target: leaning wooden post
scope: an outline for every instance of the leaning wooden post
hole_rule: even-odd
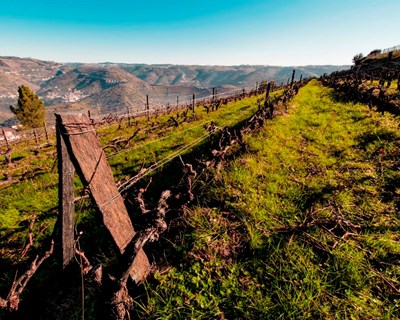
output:
[[[149,101],[149,97],[150,96],[146,95],[146,102],[147,118],[149,122],[150,119],[150,114]]]
[[[37,131],[36,129],[33,129],[34,136],[35,138],[36,144],[39,144],[39,140],[38,136]]]
[[[4,137],[5,142],[8,149],[10,148],[9,142],[5,131],[6,130],[2,129],[2,133]]]
[[[131,121],[130,112],[130,108],[131,107],[127,106],[127,110],[128,122],[128,126],[131,126]]]
[[[9,143],[6,133],[4,129],[2,129],[2,133],[4,137],[5,142],[7,147],[7,149],[3,155],[4,155],[5,159],[7,164],[11,164],[12,162],[12,154],[11,156],[12,149]]]
[[[270,91],[271,87],[271,82],[268,82],[266,90],[266,94],[265,98],[266,102],[269,98]]]
[[[67,148],[63,138],[62,137],[59,120],[56,121],[56,134],[57,144],[59,183],[58,192],[59,198],[58,202],[60,235],[61,244],[62,266],[64,269],[70,264],[74,257],[74,253],[75,249],[74,244],[74,193],[73,189],[74,187],[74,168],[69,156]]]
[[[193,93],[192,102],[192,111],[194,115],[195,112],[195,93]]]
[[[179,107],[179,96],[177,96],[176,109],[180,108]]]
[[[303,75],[301,73],[299,82],[301,83],[303,78]]]
[[[89,189],[91,197],[96,204],[99,212],[103,219],[104,224],[113,239],[116,246],[121,254],[123,253],[136,234],[123,199],[116,185],[113,177],[111,168],[107,161],[105,153],[100,144],[94,127],[86,115],[81,113],[67,113],[63,114],[55,114],[60,127],[60,131],[63,133],[62,137],[67,147],[68,153],[81,180],[85,187]],[[143,250],[140,250],[135,259],[130,273],[133,279],[138,282],[144,279],[149,272],[150,268],[149,260]]]
[[[291,88],[293,86],[295,75],[295,71],[296,73],[295,69],[293,69],[292,74],[290,86]]]
[[[46,122],[44,122],[44,128],[45,132],[46,142],[49,143],[49,137],[47,127]]]

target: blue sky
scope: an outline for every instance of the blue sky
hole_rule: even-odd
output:
[[[343,64],[351,64],[352,57],[359,52],[366,54],[377,48],[385,48],[400,44],[400,0],[266,0],[262,1],[250,0],[226,0],[179,1],[175,0],[129,1],[116,0],[110,1],[99,0],[61,1],[54,0],[18,1],[0,0],[0,56],[10,55],[62,62],[106,62],[195,64],[208,65],[227,65],[250,64],[274,65]]]

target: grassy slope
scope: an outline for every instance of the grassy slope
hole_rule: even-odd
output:
[[[44,250],[47,246],[46,239],[50,238],[57,215],[57,190],[58,178],[54,146],[43,149],[38,155],[34,155],[30,149],[34,147],[32,142],[15,145],[12,154],[14,163],[10,166],[1,166],[0,172],[7,172],[15,179],[22,179],[23,171],[41,168],[36,174],[28,174],[27,178],[18,183],[0,186],[0,296],[6,296],[15,274],[15,269],[24,270],[26,263],[32,260],[35,254]],[[204,124],[214,120],[217,126],[234,125],[252,116],[257,109],[257,97],[252,97],[220,107],[217,111],[206,113],[204,108],[197,108],[196,113],[196,118],[189,123],[182,124],[178,127],[162,125],[168,120],[169,116],[165,116],[150,120],[142,119],[140,123],[130,127],[125,124],[122,129],[117,130],[118,124],[98,129],[102,145],[109,144],[111,140],[117,137],[128,137],[139,128],[145,129],[132,140],[129,148],[121,153],[110,157],[109,161],[116,179],[120,179],[135,174],[143,164],[147,166],[168,156],[199,137],[207,136]],[[81,240],[81,246],[93,263],[107,264],[113,257],[113,247],[110,243],[108,235],[99,224],[95,210],[87,205],[88,201],[76,204],[76,213],[77,229],[85,231],[85,235]],[[51,267],[44,267],[34,277],[38,284],[30,283],[29,287],[47,288],[49,269],[57,270],[57,263],[53,261]],[[34,215],[36,219],[33,230],[34,246],[25,257],[21,259],[21,252],[28,240],[28,225]],[[179,172],[173,177],[166,177],[168,187],[177,179],[181,179],[181,169],[179,164]],[[75,183],[76,196],[82,185],[76,176]],[[155,120],[160,123],[160,127],[147,130]],[[110,155],[115,150],[107,148],[106,153]],[[181,152],[185,154],[190,154],[193,148]],[[79,309],[79,300],[77,300],[77,309]],[[132,198],[127,202],[135,202]],[[55,291],[59,288],[54,284]],[[47,308],[49,304],[44,301]],[[5,160],[0,156],[0,161]],[[51,307],[48,312],[53,312]],[[42,300],[47,299],[44,295]],[[177,159],[173,162],[179,163]]]
[[[216,176],[211,188],[200,190],[202,201],[188,212],[186,218],[190,230],[174,241],[174,251],[187,258],[180,261],[172,261],[172,267],[146,286],[146,294],[136,308],[141,318],[184,319],[288,319],[292,318],[321,319],[393,319],[399,317],[400,297],[400,227],[399,120],[388,114],[382,115],[369,111],[366,105],[334,102],[331,97],[330,90],[313,81],[300,91],[288,113],[269,122],[261,132],[248,138],[249,150],[230,164],[227,169]]]
[[[21,179],[24,171],[39,167],[41,168],[36,175],[30,173],[27,179],[13,185],[0,186],[0,243],[6,250],[12,241],[20,242],[23,237],[19,232],[24,230],[31,219],[32,215],[38,216],[43,220],[53,222],[57,212],[57,193],[58,177],[54,147],[45,148],[36,156],[29,151],[32,147],[33,141],[15,146],[12,153],[13,161],[12,166],[2,166],[0,173],[6,172],[16,179]],[[160,123],[160,128],[151,129],[152,118],[148,124],[146,119],[137,126],[143,129],[143,133],[139,133],[131,142],[129,148],[121,153],[112,156],[108,159],[116,179],[132,175],[139,170],[142,165],[147,166],[172,154],[189,143],[204,136],[207,132],[204,125],[213,120],[217,126],[230,126],[251,117],[257,109],[256,102],[257,98],[253,97],[232,103],[206,115],[204,108],[199,108],[196,112],[196,120],[189,123],[182,124],[178,127],[171,126],[167,127],[161,125],[168,121],[169,115],[161,117],[155,120]],[[117,131],[118,124],[98,129],[102,145],[108,145],[113,138],[126,138],[136,131],[136,127],[125,126]],[[81,184],[76,177],[76,190],[81,189]],[[115,150],[107,148],[106,153],[111,154]],[[50,232],[52,228],[52,223],[45,228]],[[0,161],[4,162],[4,157],[0,155]]]

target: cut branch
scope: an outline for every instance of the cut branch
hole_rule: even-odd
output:
[[[39,256],[36,257],[31,264],[29,269],[23,274],[14,281],[8,294],[7,299],[0,298],[0,307],[5,309],[10,312],[19,310],[18,309],[20,301],[20,297],[22,293],[26,287],[29,281],[43,262],[52,255],[54,248],[54,240],[51,240],[51,244],[49,250],[45,252],[43,256],[39,260]]]

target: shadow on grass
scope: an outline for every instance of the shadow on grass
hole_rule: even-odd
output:
[[[374,146],[370,156],[370,158],[376,167],[380,172],[381,195],[380,196],[382,200],[386,203],[394,201],[397,210],[400,210],[400,197],[397,193],[397,190],[400,185],[400,174],[398,171],[400,164],[398,153],[400,150],[399,146],[392,145],[399,139],[396,132],[386,129],[381,129],[375,133],[368,132],[357,137],[356,141],[358,142],[357,147],[363,150],[367,150],[369,146]]]
[[[343,103],[360,103],[369,104],[372,98],[372,105],[376,107],[376,111],[382,113],[382,114],[386,111],[395,115],[400,115],[400,108],[398,104],[398,101],[394,100],[382,101],[375,97],[371,97],[367,95],[361,99],[357,99],[353,98],[351,93],[342,92],[334,90],[328,95],[334,102]],[[398,99],[396,96],[393,98]]]
[[[382,146],[384,143],[391,142],[395,141],[397,139],[397,135],[394,131],[383,128],[376,132],[372,133],[371,132],[367,132],[356,137],[357,147],[363,150],[365,150],[366,149],[368,145],[373,144],[378,141]]]

